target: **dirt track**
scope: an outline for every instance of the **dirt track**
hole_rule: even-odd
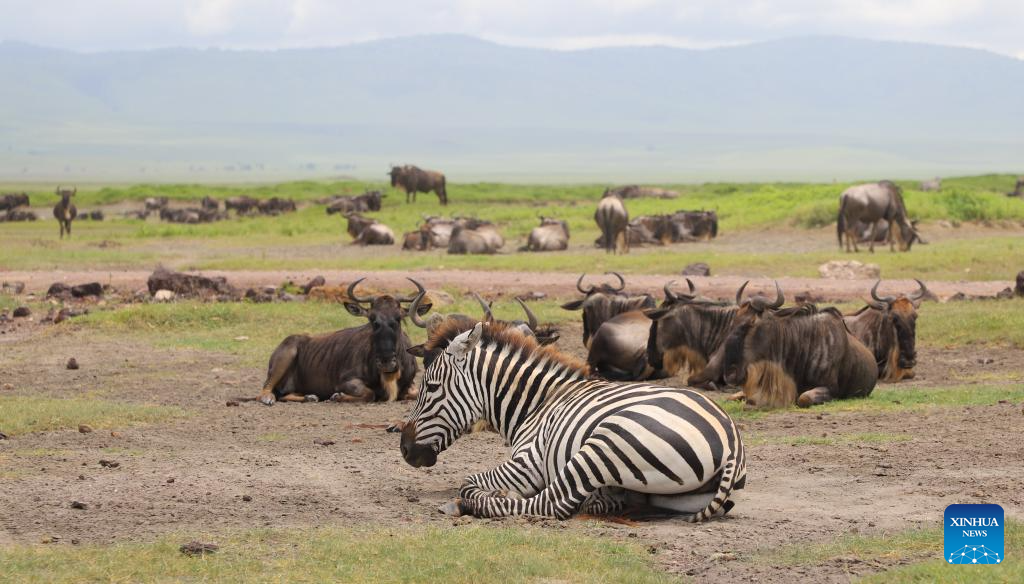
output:
[[[508,453],[493,433],[461,438],[431,469],[412,469],[399,458],[397,435],[384,433],[383,425],[405,416],[410,404],[280,404],[271,408],[244,401],[240,407],[224,407],[227,399],[255,395],[264,371],[239,365],[234,357],[187,350],[156,350],[127,339],[97,338],[73,326],[21,332],[3,344],[0,365],[15,394],[71,396],[98,391],[105,399],[181,406],[190,416],[175,421],[123,430],[119,438],[103,430],[84,435],[72,430],[28,435],[0,442],[4,468],[19,474],[0,483],[0,541],[35,542],[58,535],[62,542],[104,542],[138,540],[169,532],[197,534],[229,528],[278,527],[335,524],[456,526],[482,520],[445,518],[434,509],[452,496],[463,477],[503,458]],[[822,543],[852,532],[875,534],[940,524],[943,507],[954,502],[997,502],[1013,517],[1024,511],[1024,443],[1005,439],[1020,432],[1021,404],[1005,403],[986,407],[937,408],[917,413],[778,414],[741,423],[749,446],[749,481],[728,519],[700,525],[658,520],[631,526],[589,521],[539,521],[544,526],[645,543],[664,567],[702,581],[845,582],[850,576],[892,567],[891,561],[836,561],[812,567],[770,567],[766,561],[749,561],[754,554],[789,544]],[[978,374],[1019,376],[1024,367],[1020,351],[987,349],[940,350],[920,348],[918,377],[902,387],[950,384],[953,378]],[[792,436],[836,437],[870,432],[899,435],[906,441],[878,442],[852,441],[829,445],[792,445]],[[578,356],[582,351],[579,326],[566,327],[559,345]],[[68,356],[76,356],[82,369],[68,372],[63,365]],[[119,461],[117,469],[100,467],[100,458]],[[89,504],[86,510],[70,509],[72,499]],[[313,444],[317,438],[336,442],[328,447]]]

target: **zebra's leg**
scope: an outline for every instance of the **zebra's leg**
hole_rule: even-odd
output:
[[[608,487],[597,489],[585,502],[580,511],[592,515],[606,515],[620,512],[625,507],[626,501],[625,493],[620,490],[617,492]]]
[[[490,497],[526,498],[534,495],[543,488],[543,480],[538,471],[540,462],[531,449],[527,448],[516,453],[507,461],[493,469],[468,476],[459,491],[459,497],[465,499],[478,499]]]

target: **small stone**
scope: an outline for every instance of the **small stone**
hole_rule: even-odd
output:
[[[111,431],[110,435],[114,438],[119,438],[123,437],[123,434],[120,432],[115,431]]]
[[[710,561],[716,562],[735,561],[737,558],[735,554],[730,552],[721,552],[710,555]]]
[[[336,442],[332,440],[326,439],[314,439],[313,443],[316,445],[323,446],[330,446],[335,444]]]
[[[711,276],[711,269],[708,263],[702,262],[696,262],[688,265],[682,270],[681,275],[686,276]]]
[[[83,434],[92,433],[94,430],[90,425],[86,424],[80,424],[78,427],[78,431]]]
[[[71,508],[75,509],[84,510],[88,509],[88,504],[78,501],[72,501],[70,505]]]
[[[407,497],[407,501],[413,503],[419,502],[419,498],[415,496],[411,495]]]
[[[27,317],[31,315],[31,309],[27,306],[20,306],[15,308],[12,313],[13,317],[18,318],[22,318]]]
[[[67,361],[66,368],[66,369],[71,370],[77,370],[79,369],[79,365],[76,359],[75,358],[71,358]]]
[[[175,478],[171,477],[166,480],[166,483],[171,484],[172,484],[175,482]]]
[[[254,499],[249,495],[243,495],[241,499],[245,502],[250,502]]]
[[[100,465],[107,468],[117,468],[120,466],[120,462],[101,459],[99,462]]]
[[[878,279],[880,276],[880,269],[878,264],[871,263],[865,264],[855,260],[833,260],[821,265],[818,269],[821,278],[839,280],[868,279]]]
[[[230,400],[226,402],[226,407],[239,407],[240,405],[239,401]]]
[[[158,302],[169,302],[175,298],[175,292],[170,290],[162,289],[156,292],[153,296],[154,300]]]

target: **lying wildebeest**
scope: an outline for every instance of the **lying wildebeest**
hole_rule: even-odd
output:
[[[60,238],[63,239],[65,231],[70,239],[71,233],[71,226],[73,221],[77,215],[77,210],[71,199],[77,192],[77,187],[71,190],[62,189],[59,185],[56,190],[56,195],[62,199],[53,207],[53,216],[58,220],[60,227]]]
[[[874,252],[874,240],[880,220],[885,219],[889,224],[889,243],[892,251],[898,243],[900,251],[909,251],[915,240],[926,243],[920,236],[909,219],[900,188],[890,181],[881,181],[877,183],[859,185],[848,188],[840,195],[840,204],[837,222],[837,234],[840,248],[843,248],[843,237],[846,236],[846,252],[858,251],[856,225],[860,221],[873,225],[873,231],[869,239],[869,251]]]
[[[540,216],[541,225],[531,230],[526,245],[519,251],[561,251],[568,248],[569,231],[568,222],[562,220]]]
[[[403,234],[403,249],[423,251],[434,248],[446,249],[449,245],[452,233],[456,224],[465,224],[465,220],[456,220],[430,216],[424,216],[424,222],[414,231]]]
[[[654,187],[644,187],[637,185],[626,185],[608,189],[623,199],[651,197],[649,198],[673,199],[679,196],[678,192],[666,189]]]
[[[158,211],[167,207],[169,203],[168,197],[147,197],[144,201],[144,207],[146,212]]]
[[[227,211],[234,210],[237,215],[246,215],[252,213],[254,209],[258,209],[259,201],[255,198],[243,195],[241,196],[231,197],[225,200],[225,210]]]
[[[36,221],[38,218],[36,214],[32,210],[12,209],[11,210],[0,212],[0,222],[15,222]]]
[[[878,371],[873,354],[847,328],[841,313],[834,308],[818,309],[814,304],[805,304],[792,308],[780,310],[769,318],[746,302],[737,313],[734,326],[725,342],[723,365],[726,383],[742,387],[742,391],[734,397],[744,397],[748,406],[770,408],[785,407],[795,404],[805,407],[836,399],[868,396],[877,384]]]
[[[687,385],[708,389],[717,389],[724,385],[722,365],[725,341],[735,324],[735,318],[741,306],[746,304],[759,313],[770,313],[780,308],[786,302],[781,289],[775,282],[775,299],[769,299],[760,295],[753,296],[744,301],[742,297],[749,281],[737,289],[734,306],[704,299],[686,298],[669,298],[666,291],[666,300],[660,308],[645,311],[645,315],[652,320],[647,349],[647,360],[652,368],[664,371],[666,376],[674,376],[680,373],[684,368],[688,369]]]
[[[366,324],[319,336],[295,335],[287,337],[274,351],[270,359],[267,378],[258,400],[269,406],[276,401],[317,401],[327,399],[338,401],[393,401],[407,397],[417,370],[415,358],[407,352],[411,344],[401,325],[410,310],[402,305],[411,302],[414,298],[385,295],[364,298],[356,295],[355,288],[365,278],[360,278],[349,285],[347,291],[350,301],[344,303],[346,308],[353,316],[368,318]],[[421,304],[418,309],[422,315],[431,309],[431,304]],[[424,289],[418,282],[410,279],[422,293]]]
[[[104,212],[101,210],[94,210],[92,211],[83,211],[78,215],[77,219],[82,220],[103,221],[105,218]]]
[[[432,191],[436,193],[442,205],[447,205],[448,201],[446,189],[446,179],[444,174],[436,171],[421,169],[413,165],[406,165],[402,166],[393,166],[389,172],[391,179],[391,186],[403,190],[406,194],[406,202],[415,201],[417,192],[427,193]]]
[[[492,310],[492,303],[487,303],[478,295],[474,291],[473,295],[481,306],[483,311],[483,320],[459,313],[444,315],[433,313],[425,320],[419,316],[423,313],[418,308],[427,293],[421,292],[414,300],[409,309],[411,321],[418,327],[426,329],[428,336],[433,334],[443,327],[453,322],[458,322],[459,326],[471,328],[478,322],[484,322],[490,324],[498,324],[519,330],[523,335],[535,337],[541,345],[551,344],[558,340],[559,336],[557,329],[549,326],[540,326],[536,316],[526,303],[517,297],[515,299],[526,315],[527,321],[519,320],[506,321],[495,319]],[[413,353],[420,357],[424,355]]]
[[[7,193],[0,196],[0,211],[5,211],[12,210],[20,206],[24,206],[28,207],[30,204],[29,196],[25,193]]]
[[[1015,188],[1013,192],[1006,193],[1007,196],[1018,197],[1024,197],[1024,176],[1022,176],[1017,179],[1015,184]]]
[[[382,204],[382,199],[384,195],[379,191],[368,191],[356,196],[351,196],[341,195],[332,197],[326,209],[327,215],[338,213],[344,214],[350,212],[357,212],[380,211]]]
[[[447,250],[448,254],[494,254],[504,246],[504,239],[492,223],[473,219],[457,221],[452,230]]]
[[[202,198],[200,204],[201,208],[208,211],[219,211],[220,207],[220,203],[217,199],[207,195]]]
[[[566,310],[582,310],[583,331],[582,338],[584,346],[590,347],[592,337],[604,322],[621,313],[656,307],[656,300],[650,294],[634,295],[624,294],[625,284],[624,278],[616,272],[608,272],[619,280],[619,287],[614,287],[608,284],[603,284],[599,287],[592,285],[586,289],[582,288],[581,284],[586,274],[581,274],[576,283],[578,291],[584,294],[584,299],[568,302],[560,306]]]
[[[918,279],[919,290],[907,295],[878,297],[877,290],[881,281],[879,280],[871,290],[872,301],[868,305],[854,313],[844,317],[847,327],[873,354],[877,365],[880,381],[894,382],[915,377],[913,369],[916,364],[916,329],[917,309],[928,292],[926,286]]]
[[[172,223],[195,224],[215,222],[226,218],[226,212],[222,213],[216,210],[206,209],[193,207],[172,209],[174,208],[165,207],[160,210],[159,215],[160,219]]]
[[[642,310],[631,310],[612,317],[599,326],[592,336],[589,347],[587,361],[593,375],[602,378],[621,381],[659,379],[670,376],[659,366],[651,366],[648,357],[648,348],[653,322]],[[665,299],[660,308],[695,300],[695,287],[688,278],[689,294],[676,294],[671,289],[674,282],[667,283],[664,287]]]
[[[919,190],[927,192],[937,192],[941,191],[942,179],[938,177],[933,178],[935,179],[922,181],[920,184],[920,188]]]
[[[365,217],[357,213],[348,213],[346,217],[348,221],[347,231],[354,239],[352,243],[360,245],[392,245],[395,241],[394,235],[391,229],[387,226],[375,219]]]
[[[628,253],[629,245],[628,227],[629,223],[629,216],[622,199],[610,190],[606,190],[599,203],[594,216],[601,233],[605,250],[609,253],[619,253],[620,249],[624,253]]]
[[[717,213],[713,211],[691,211],[682,210],[674,212],[670,217],[672,228],[672,242],[691,241],[707,241],[717,237],[718,227]]]
[[[275,216],[284,213],[293,212],[297,209],[295,202],[290,199],[275,197],[268,199],[257,202],[257,209],[261,214]]]

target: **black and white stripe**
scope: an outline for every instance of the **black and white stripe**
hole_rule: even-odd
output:
[[[416,448],[440,453],[480,418],[488,420],[514,450],[510,459],[494,469],[468,477],[450,511],[481,516],[533,515],[566,518],[577,512],[600,513],[615,512],[638,497],[648,504],[689,513],[690,521],[702,521],[732,507],[728,496],[745,484],[745,452],[736,425],[718,405],[698,392],[640,383],[623,384],[586,380],[582,371],[548,349],[479,324],[456,337],[428,363],[418,402],[407,424],[408,436],[403,436],[403,455]]]

